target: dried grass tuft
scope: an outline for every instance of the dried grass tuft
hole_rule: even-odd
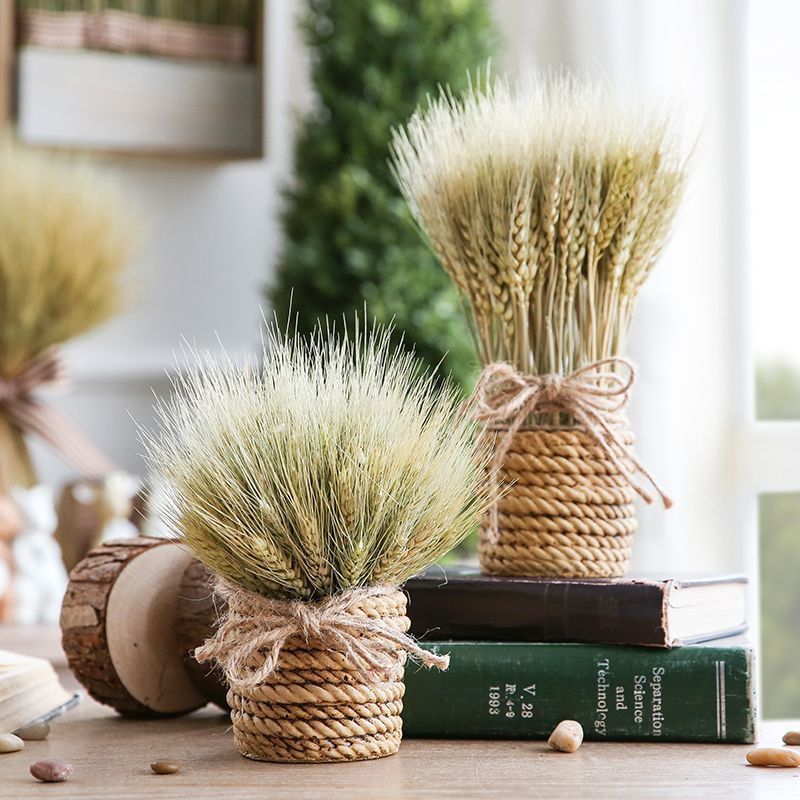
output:
[[[473,529],[489,504],[483,471],[488,457],[487,446],[479,442],[469,408],[461,406],[458,391],[418,372],[414,357],[389,347],[389,330],[364,331],[357,328],[352,336],[289,337],[269,328],[261,368],[244,369],[206,359],[177,380],[173,398],[158,405],[159,433],[144,436],[150,462],[172,487],[164,516],[201,561],[233,583],[270,597],[310,598],[334,594],[347,588],[400,583],[446,553]]]
[[[526,374],[569,373],[588,363],[623,353],[637,293],[648,276],[666,240],[686,179],[686,164],[668,113],[621,103],[607,88],[583,83],[566,75],[549,75],[515,90],[502,80],[475,86],[459,99],[444,91],[393,135],[392,166],[403,193],[417,221],[468,304],[482,363],[507,361]]]
[[[0,375],[15,376],[34,355],[84,333],[110,318],[120,307],[122,299],[121,273],[137,239],[140,229],[123,202],[114,183],[83,162],[25,148],[6,136],[0,136]]]

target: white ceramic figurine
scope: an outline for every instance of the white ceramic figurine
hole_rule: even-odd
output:
[[[67,577],[59,547],[53,536],[57,523],[53,493],[50,487],[39,485],[29,489],[14,487],[11,491],[11,495],[19,510],[22,520],[22,530],[13,542],[12,551],[14,567],[14,594],[15,600],[14,621],[19,624],[29,625],[41,623],[54,625],[58,623],[61,605],[67,584]]]

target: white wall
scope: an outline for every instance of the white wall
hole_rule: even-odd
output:
[[[291,155],[292,107],[307,101],[306,67],[293,22],[297,0],[270,0],[265,16],[265,140],[265,160],[221,163],[192,163],[173,160],[148,161],[118,158],[105,163],[116,171],[141,209],[148,226],[146,244],[130,268],[131,297],[128,310],[117,319],[64,349],[72,368],[74,387],[69,395],[53,397],[53,403],[67,412],[119,464],[138,473],[143,470],[133,418],[146,425],[151,421],[152,391],[163,392],[168,388],[166,374],[182,336],[201,347],[216,348],[218,335],[228,350],[256,350],[263,291],[278,252],[279,234],[276,212],[280,201],[278,190],[288,175]],[[73,475],[56,457],[34,442],[32,449],[42,480],[56,484]]]

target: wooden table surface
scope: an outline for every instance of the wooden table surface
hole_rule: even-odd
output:
[[[251,762],[236,753],[226,717],[210,708],[185,717],[154,721],[127,720],[86,698],[79,707],[53,723],[49,740],[28,743],[20,753],[0,755],[0,798],[7,800],[42,797],[81,800],[137,798],[250,800],[280,798],[299,800],[434,798],[614,798],[800,798],[800,769],[756,769],[745,764],[746,745],[705,745],[588,743],[573,755],[549,751],[543,742],[404,740],[399,755],[371,762],[328,765],[282,765]],[[23,633],[0,629],[0,648],[55,653],[55,635],[50,632]],[[28,774],[29,764],[43,757],[71,761],[76,774],[64,784],[41,785]],[[761,743],[780,746],[781,735],[796,723],[763,723]],[[179,759],[183,768],[175,775],[157,776],[150,773],[149,762],[160,758]],[[56,666],[63,668],[63,660],[54,654]]]

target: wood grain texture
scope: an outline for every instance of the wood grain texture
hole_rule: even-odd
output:
[[[127,565],[114,583],[107,603],[106,632],[110,657],[121,682],[135,699],[152,711],[161,714],[185,713],[205,705],[208,701],[194,686],[184,666],[181,651],[177,645],[175,632],[177,620],[178,596],[181,578],[192,557],[181,545],[174,541],[150,547]]]
[[[74,777],[55,791],[60,798],[87,800],[157,797],[162,800],[234,797],[238,800],[288,799],[299,800],[374,798],[383,800],[453,798],[593,798],[673,798],[710,800],[748,797],[793,798],[800,796],[800,769],[773,770],[751,767],[744,760],[750,746],[588,743],[572,755],[549,750],[544,742],[501,742],[404,740],[397,755],[371,762],[329,765],[281,765],[252,762],[236,754],[227,717],[207,709],[187,717],[159,720],[125,720],[89,700],[81,707],[54,723],[48,741],[27,743],[24,752],[0,756],[0,798],[42,798],[42,788],[28,776],[28,764],[42,758],[66,759],[76,767]],[[181,761],[181,772],[170,776],[151,775],[148,764],[157,758]],[[775,744],[791,723],[766,725],[761,741]]]
[[[203,644],[214,632],[219,615],[224,609],[224,602],[214,598],[211,582],[212,576],[205,566],[193,559],[183,574],[178,599],[176,639],[182,653],[185,667],[193,683],[204,696],[225,711],[229,710],[226,698],[227,688],[224,674],[219,666],[212,667],[208,664],[200,664],[192,656],[193,650]]]
[[[165,800],[235,798],[239,800],[272,800],[405,799],[536,798],[605,800],[609,798],[662,798],[701,799],[766,798],[777,800],[800,797],[800,769],[770,769],[747,766],[745,758],[749,745],[710,745],[586,743],[573,755],[548,750],[545,742],[504,742],[403,740],[399,754],[379,761],[330,765],[282,765],[251,762],[235,753],[228,717],[210,707],[189,716],[159,720],[126,720],[87,698],[79,708],[53,723],[49,740],[27,743],[23,752],[0,756],[0,798],[41,798],[45,792],[68,800],[90,800],[153,797]],[[45,641],[56,659],[56,637],[43,630],[28,631],[0,626],[0,648],[41,653]],[[43,787],[28,776],[28,764],[42,758],[64,758],[75,764],[75,776],[63,785]],[[778,747],[783,733],[800,725],[798,720],[764,724],[758,744]],[[153,776],[148,764],[157,759],[178,759],[182,766],[178,775]]]
[[[193,689],[188,676],[183,669],[174,636],[174,624],[177,607],[178,582],[190,558],[173,542],[141,537],[107,544],[93,551],[72,570],[61,613],[62,645],[71,669],[93,697],[125,714],[137,716],[179,713],[203,705],[203,700]],[[177,551],[184,557],[171,581],[163,581],[162,568],[170,568],[174,559],[168,557],[167,551]],[[154,652],[153,644],[161,641],[166,652]],[[154,560],[140,568],[136,566],[139,560]],[[163,697],[163,686],[169,686],[168,697]],[[162,596],[165,587],[173,593],[168,597]],[[142,654],[137,657],[135,649],[141,644]]]

